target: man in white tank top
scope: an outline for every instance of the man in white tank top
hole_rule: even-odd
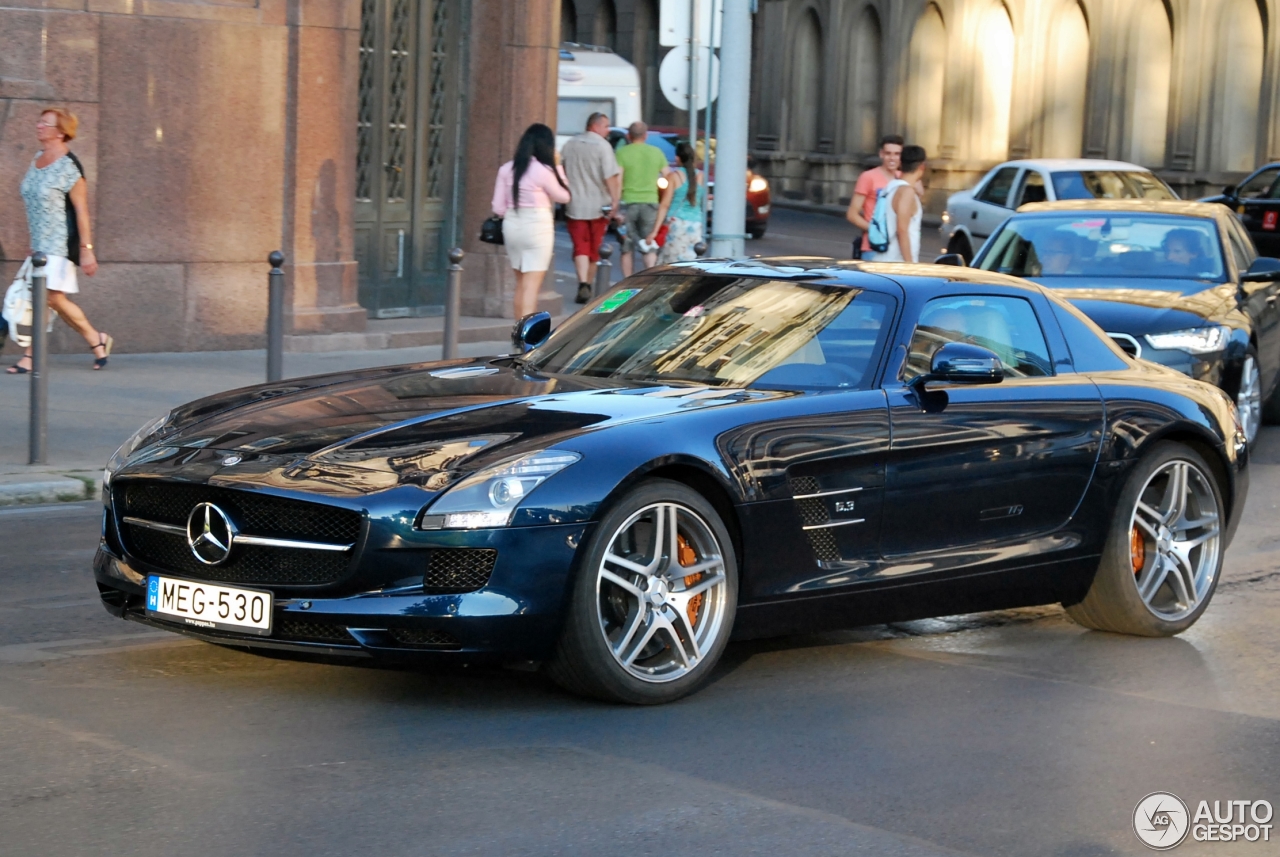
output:
[[[926,168],[926,152],[921,146],[909,145],[903,148],[900,177],[886,187],[885,191],[891,202],[887,224],[890,241],[888,249],[882,254],[877,254],[876,261],[918,262],[923,207],[915,188],[922,181]]]

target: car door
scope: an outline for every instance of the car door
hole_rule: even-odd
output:
[[[990,547],[1029,543],[1068,524],[1092,477],[1103,428],[1103,407],[1099,391],[1088,378],[1068,371],[1058,372],[1040,320],[1053,324],[1046,300],[1031,301],[1025,294],[964,293],[931,299],[920,309],[899,375],[886,383],[892,438],[886,473],[881,549],[885,575],[931,570],[935,564],[917,559],[932,552],[976,552],[994,560],[1010,555]],[[929,382],[922,393],[905,383],[928,370],[933,351],[951,341],[971,342],[994,350],[1004,363],[1005,377],[1001,383],[978,386]]]
[[[1259,368],[1264,393],[1270,389],[1277,372],[1280,370],[1280,282],[1240,282],[1239,277],[1248,270],[1258,255],[1248,233],[1238,220],[1229,216],[1221,220],[1226,229],[1226,242],[1232,262],[1237,270],[1236,281],[1240,283],[1240,290],[1242,307],[1252,321],[1257,339]]]
[[[1268,166],[1251,176],[1238,187],[1236,194],[1238,201],[1237,211],[1243,224],[1262,256],[1280,256],[1280,166]]]
[[[1020,168],[1016,166],[1005,166],[994,171],[983,185],[974,195],[969,223],[970,232],[977,238],[985,240],[1010,214],[1009,202]]]

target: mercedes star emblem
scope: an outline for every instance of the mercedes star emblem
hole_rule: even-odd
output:
[[[236,454],[232,454],[223,458],[221,463],[225,466],[234,466],[242,461],[242,457]]]
[[[202,563],[208,565],[217,565],[227,560],[230,555],[237,532],[236,528],[226,513],[213,503],[203,502],[196,505],[190,514],[187,524],[187,541],[193,555]]]

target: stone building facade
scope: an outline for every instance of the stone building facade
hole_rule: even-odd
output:
[[[825,204],[847,204],[855,176],[873,156],[879,135],[898,132],[929,150],[932,166],[930,207],[939,212],[949,191],[969,186],[993,164],[1011,157],[1104,157],[1131,160],[1154,168],[1184,196],[1199,195],[1236,180],[1259,163],[1280,158],[1280,53],[1277,0],[761,0],[755,23],[752,146],[760,170],[773,178],[776,196]]]
[[[42,106],[66,105],[81,118],[81,134],[72,146],[86,169],[100,270],[77,298],[97,326],[114,334],[121,351],[234,349],[263,346],[268,252],[282,248],[287,258],[287,332],[296,336],[363,331],[373,318],[439,312],[448,247],[459,242],[468,252],[468,312],[502,314],[510,282],[499,250],[475,242],[473,234],[487,214],[494,175],[527,124],[555,116],[555,79],[560,19],[559,0],[14,0],[0,9],[0,276],[11,275],[28,250],[27,230],[18,185],[35,152],[34,125]],[[58,324],[54,347],[78,352],[84,343]]]

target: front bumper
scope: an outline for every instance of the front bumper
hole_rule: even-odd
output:
[[[189,626],[148,615],[144,610],[146,577],[150,572],[187,579],[188,575],[146,565],[117,553],[104,539],[94,559],[94,574],[106,609],[115,616],[216,643],[252,649],[283,650],[325,657],[375,658],[390,661],[432,659],[468,662],[546,659],[554,646],[568,599],[576,549],[588,536],[589,524],[565,524],[469,532],[464,535],[478,546],[497,548],[499,557],[487,585],[475,591],[451,594],[425,594],[420,587],[405,586],[344,595],[304,594],[262,585],[229,584],[272,591],[275,598],[271,637],[263,637]],[[450,537],[452,547],[459,534]]]

